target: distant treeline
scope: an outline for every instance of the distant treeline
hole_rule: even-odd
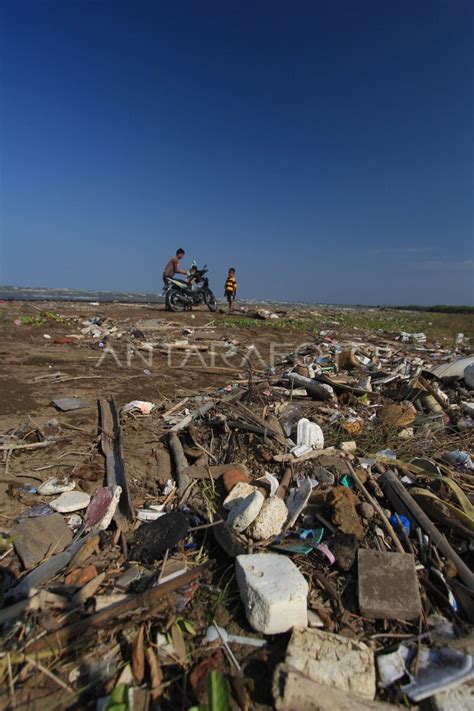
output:
[[[460,305],[437,305],[428,307],[416,305],[410,305],[406,306],[400,306],[392,307],[398,310],[409,311],[431,312],[434,313],[459,314],[474,314],[474,306]]]

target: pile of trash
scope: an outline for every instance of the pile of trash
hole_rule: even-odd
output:
[[[474,427],[474,360],[460,340],[455,354],[428,347],[424,334],[401,333],[398,341],[378,338],[341,343],[328,331],[319,342],[290,353],[268,371],[255,371],[223,388],[166,404],[135,400],[118,407],[114,399],[100,400],[98,435],[91,443],[91,459],[101,453],[104,481],[93,479],[87,466],[74,477],[46,476],[37,486],[12,484],[11,493],[25,505],[17,520],[1,530],[2,587],[0,672],[5,702],[13,706],[21,691],[30,702],[41,685],[54,686],[63,696],[62,705],[102,709],[195,708],[273,708],[290,710],[408,706],[429,699],[436,710],[474,707],[474,464],[471,457]],[[150,492],[132,487],[123,450],[124,431],[140,426],[141,418],[153,418],[159,475]],[[40,428],[32,422],[2,435],[0,447],[6,464],[20,451],[52,446],[62,438],[61,412],[83,407],[78,397],[54,400],[59,415]],[[99,340],[123,334],[108,323],[82,323],[81,335]],[[146,342],[143,325],[135,334],[139,342]]]

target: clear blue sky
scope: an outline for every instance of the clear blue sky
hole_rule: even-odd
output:
[[[320,0],[288,2],[185,1],[178,2],[103,0],[2,0],[0,13],[1,91],[1,283],[33,286],[158,291],[164,264],[179,245],[190,259],[208,263],[215,292],[221,294],[227,267],[236,266],[240,296],[338,303],[473,303],[473,4],[472,0]]]

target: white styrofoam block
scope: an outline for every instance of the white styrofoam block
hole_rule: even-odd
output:
[[[56,499],[50,502],[50,507],[54,510],[60,513],[70,513],[82,509],[87,508],[91,499],[90,495],[84,492],[76,491],[64,492]]]
[[[223,503],[223,507],[228,510],[231,510],[235,505],[239,503],[245,498],[254,492],[256,489],[255,487],[245,482],[238,482],[231,490],[225,499]]]
[[[265,498],[261,492],[255,489],[253,492],[233,506],[227,519],[227,524],[237,532],[243,532],[250,526],[257,517],[263,505]]]
[[[319,449],[324,449],[324,435],[320,426],[306,418],[302,418],[298,421],[297,428],[297,446],[305,445],[310,448]]]
[[[270,498],[266,499],[252,527],[251,534],[255,540],[266,540],[278,535],[281,531],[288,517],[288,510],[283,500],[275,496]]]
[[[269,553],[263,554],[239,555],[236,559],[236,575],[241,597],[244,603],[248,620],[254,629],[265,634],[273,634],[286,632],[294,627],[307,627],[307,604],[308,586],[306,581],[294,563],[287,556]]]

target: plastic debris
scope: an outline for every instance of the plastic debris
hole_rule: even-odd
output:
[[[75,410],[81,409],[89,407],[88,403],[81,399],[76,397],[66,397],[53,400],[52,403],[57,409],[65,412]]]
[[[142,525],[133,535],[130,544],[130,556],[132,560],[151,563],[158,559],[164,554],[167,549],[173,549],[187,534],[189,526],[189,521],[185,514],[179,511],[172,511],[159,518],[155,521]]]
[[[275,554],[239,555],[236,560],[236,575],[240,593],[246,609],[247,618],[254,629],[265,634],[274,634],[287,631],[295,626],[299,627],[307,625],[307,599],[308,587],[306,581],[292,561],[285,557]]]
[[[120,486],[114,487],[104,487],[97,492],[92,499],[87,507],[86,518],[88,526],[92,529],[96,531],[106,530],[109,526],[113,518],[120,499],[122,490]]]
[[[402,687],[404,693],[417,703],[441,691],[445,691],[454,687],[466,680],[474,677],[474,656],[457,650],[448,648],[434,649],[423,647],[420,653],[418,672],[412,681]]]
[[[88,507],[91,499],[90,495],[83,492],[75,491],[69,491],[62,494],[56,499],[52,500],[49,505],[54,510],[60,513],[71,513]]]
[[[155,407],[155,403],[145,401],[137,400],[133,400],[122,407],[121,413],[124,413],[138,411],[144,415],[148,415],[152,412]]]
[[[71,491],[75,488],[75,482],[70,482],[67,480],[60,480],[56,478],[52,478],[42,483],[38,488],[38,493],[41,495],[45,495],[49,496]]]
[[[221,640],[228,643],[242,644],[260,648],[265,646],[267,644],[266,640],[259,639],[237,635],[228,634],[225,629],[216,625],[211,625],[207,630],[205,639],[208,643],[212,643]]]

